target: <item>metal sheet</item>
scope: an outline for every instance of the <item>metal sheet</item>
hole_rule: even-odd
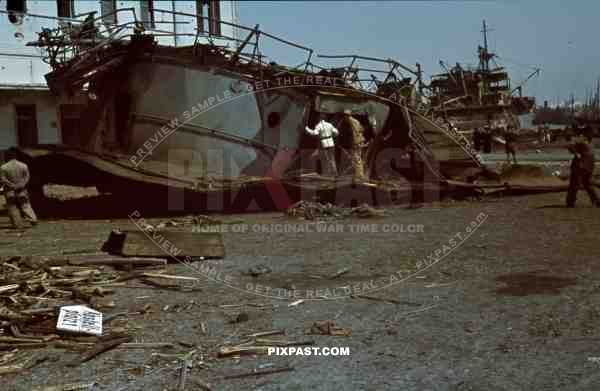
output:
[[[294,148],[298,146],[300,137],[303,131],[308,113],[309,98],[305,95],[290,93],[282,93],[278,90],[276,91],[263,91],[258,96],[259,104],[261,109],[263,121],[263,139],[266,144],[276,145],[280,148]]]
[[[172,118],[178,124],[187,123],[211,129],[223,129],[245,138],[263,140],[259,134],[262,126],[258,104],[255,94],[244,94],[247,83],[235,78],[214,73],[209,69],[197,69],[171,65],[142,63],[133,66],[130,90],[134,97],[134,109],[136,113]],[[152,159],[186,161],[193,155],[202,157],[202,169],[207,175],[220,176],[237,176],[261,154],[253,148],[233,142],[181,131],[176,131],[159,144],[153,151]],[[135,121],[131,131],[132,153],[158,132],[161,125]],[[205,103],[210,100],[214,101],[210,107]]]

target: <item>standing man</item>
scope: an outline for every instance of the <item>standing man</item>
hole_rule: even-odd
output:
[[[481,142],[482,144],[481,135],[481,131],[479,127],[476,127],[473,132],[473,140],[474,148],[477,152],[478,151],[481,149]]]
[[[587,192],[593,205],[600,208],[600,202],[591,182],[594,168],[594,157],[592,147],[584,137],[578,136],[573,145],[569,147],[569,151],[575,155],[572,161],[571,168],[569,187],[566,201],[567,207],[575,207],[577,191],[581,185]]]
[[[13,227],[18,229],[23,228],[23,217],[33,225],[37,223],[36,215],[31,206],[26,188],[30,178],[28,166],[24,163],[16,160],[16,149],[12,148],[5,153],[7,162],[0,167],[0,182],[4,189],[8,214]]]
[[[337,176],[337,169],[335,160],[334,149],[335,144],[333,137],[339,134],[338,130],[330,123],[324,120],[323,114],[319,122],[314,129],[310,129],[307,125],[305,128],[306,132],[314,136],[318,136],[320,139],[320,151],[319,149],[322,167],[322,174],[329,176]]]
[[[483,152],[486,153],[491,153],[492,151],[492,132],[489,125],[488,125],[484,127],[483,135],[482,140],[483,138]]]
[[[510,163],[510,155],[512,155],[513,160],[514,164],[517,164],[516,153],[514,145],[515,139],[516,137],[513,130],[511,126],[508,126],[504,132],[505,144],[505,148],[507,159],[507,163],[511,164]]]
[[[355,181],[364,179],[365,173],[362,158],[362,151],[365,146],[364,129],[360,122],[352,116],[352,111],[347,109],[343,111],[345,119],[349,126],[349,128],[352,133],[352,151],[351,155],[353,172],[353,180]]]

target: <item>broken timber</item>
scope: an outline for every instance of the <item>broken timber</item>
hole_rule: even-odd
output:
[[[120,255],[134,257],[173,258],[181,259],[187,257],[194,258],[198,257],[211,258],[220,258],[224,257],[225,253],[223,241],[220,233],[194,233],[190,232],[144,231],[112,231],[109,237],[103,248],[107,252]]]

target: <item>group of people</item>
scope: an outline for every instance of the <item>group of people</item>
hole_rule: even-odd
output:
[[[489,126],[486,126],[482,128],[475,128],[473,132],[473,137],[472,141],[475,150],[478,151],[482,150],[485,153],[490,153],[492,150],[492,134],[491,130]]]
[[[307,126],[304,128],[308,134],[319,137],[320,141],[320,157],[322,168],[322,174],[329,176],[337,176],[338,172],[335,157],[335,139],[340,133],[338,129],[332,124],[324,119],[326,118],[322,115],[314,130]],[[360,121],[353,117],[351,110],[344,110],[344,116],[343,121],[345,121],[346,128],[350,130],[352,138],[351,156],[353,179],[357,181],[364,179],[365,173],[362,155],[363,151],[366,146],[365,139],[365,130]]]
[[[475,150],[478,151],[483,150],[484,153],[491,153],[492,151],[493,136],[496,134],[504,137],[505,150],[507,158],[507,162],[510,163],[512,157],[512,163],[517,164],[515,144],[516,139],[516,135],[513,127],[509,126],[498,128],[492,128],[488,125],[483,128],[475,128],[473,132],[473,145]]]

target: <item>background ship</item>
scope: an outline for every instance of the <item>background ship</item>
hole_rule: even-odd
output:
[[[535,76],[539,75],[540,70],[536,68],[521,84],[513,87],[506,68],[497,64],[495,60],[497,56],[488,50],[487,27],[483,20],[483,46],[478,46],[478,58],[479,62],[476,68],[464,66],[458,63],[450,69],[440,60],[440,64],[446,72],[432,76],[428,87],[430,104],[435,113],[453,124],[464,133],[470,134],[474,128],[489,125],[493,127],[512,126],[518,129],[521,127],[518,116],[532,112],[535,106],[535,97],[522,96],[522,87],[529,80]],[[438,146],[447,144],[447,138],[433,132],[428,132],[428,140]]]

